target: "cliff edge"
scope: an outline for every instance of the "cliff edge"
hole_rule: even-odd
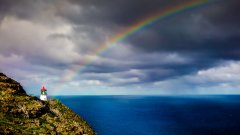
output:
[[[68,134],[91,135],[96,135],[96,134],[87,123],[86,121],[85,121],[67,107],[62,104],[57,100],[41,101],[36,97],[27,95],[25,91],[21,85],[16,81],[8,77],[2,73],[0,73],[0,130],[0,134],[60,134]]]

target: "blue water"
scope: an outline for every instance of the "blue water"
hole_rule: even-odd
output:
[[[62,102],[85,119],[99,135],[217,135],[221,134],[228,135],[240,135],[240,96],[228,96],[62,96],[56,97]]]

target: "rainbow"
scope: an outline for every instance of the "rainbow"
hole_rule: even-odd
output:
[[[183,12],[207,5],[207,3],[211,3],[210,2],[209,0],[190,0],[190,1],[176,5],[171,7],[165,8],[165,10],[163,10],[147,17],[139,21],[127,28],[121,31],[115,35],[113,36],[103,44],[99,45],[99,47],[88,56],[85,57],[85,64],[80,64],[77,66],[73,66],[66,72],[65,72],[61,78],[60,82],[63,86],[64,84],[62,83],[65,83],[73,79],[79,73],[83,72],[92,62],[96,61],[98,57],[102,55],[105,52],[116,45],[120,42],[126,39],[130,36],[146,28],[147,27],[168,17],[170,17]]]

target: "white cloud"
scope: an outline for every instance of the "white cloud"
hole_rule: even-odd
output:
[[[192,94],[239,94],[240,92],[240,87],[239,83],[240,79],[239,73],[240,75],[240,62],[238,61],[228,61],[221,65],[207,69],[198,71],[197,73],[190,75],[181,76],[176,78],[160,81],[155,82],[152,84],[162,90],[166,90],[170,93],[175,94],[179,93],[182,94],[182,93],[187,94],[187,93]]]
[[[97,86],[98,85],[102,85],[102,82],[98,80],[83,80],[84,83],[88,85],[93,85]]]
[[[196,82],[203,83],[207,83],[214,82],[218,83],[232,82],[239,82],[240,80],[240,75],[239,77],[240,71],[240,62],[236,62],[232,61],[231,62],[227,62],[219,66],[204,70],[201,70],[197,72],[194,76],[189,76],[185,78],[188,80],[188,81],[198,83]]]
[[[129,83],[136,83],[140,81],[141,80],[137,77],[133,77],[129,78],[113,78],[112,77],[111,82],[116,84]]]
[[[0,40],[1,48],[0,52],[5,55],[14,54],[21,55],[28,59],[41,61],[41,59],[46,61],[50,61],[54,63],[69,63],[76,60],[80,57],[79,54],[74,51],[74,44],[70,41],[65,39],[61,39],[53,40],[48,39],[48,36],[53,33],[58,33],[69,34],[71,31],[71,25],[63,24],[58,27],[53,27],[55,28],[48,27],[28,21],[24,20],[19,20],[15,18],[11,17],[5,17],[0,26]]]

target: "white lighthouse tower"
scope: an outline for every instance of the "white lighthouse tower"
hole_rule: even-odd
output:
[[[47,89],[43,86],[42,85],[41,92],[40,99],[44,101],[47,101],[47,91],[46,93]]]

